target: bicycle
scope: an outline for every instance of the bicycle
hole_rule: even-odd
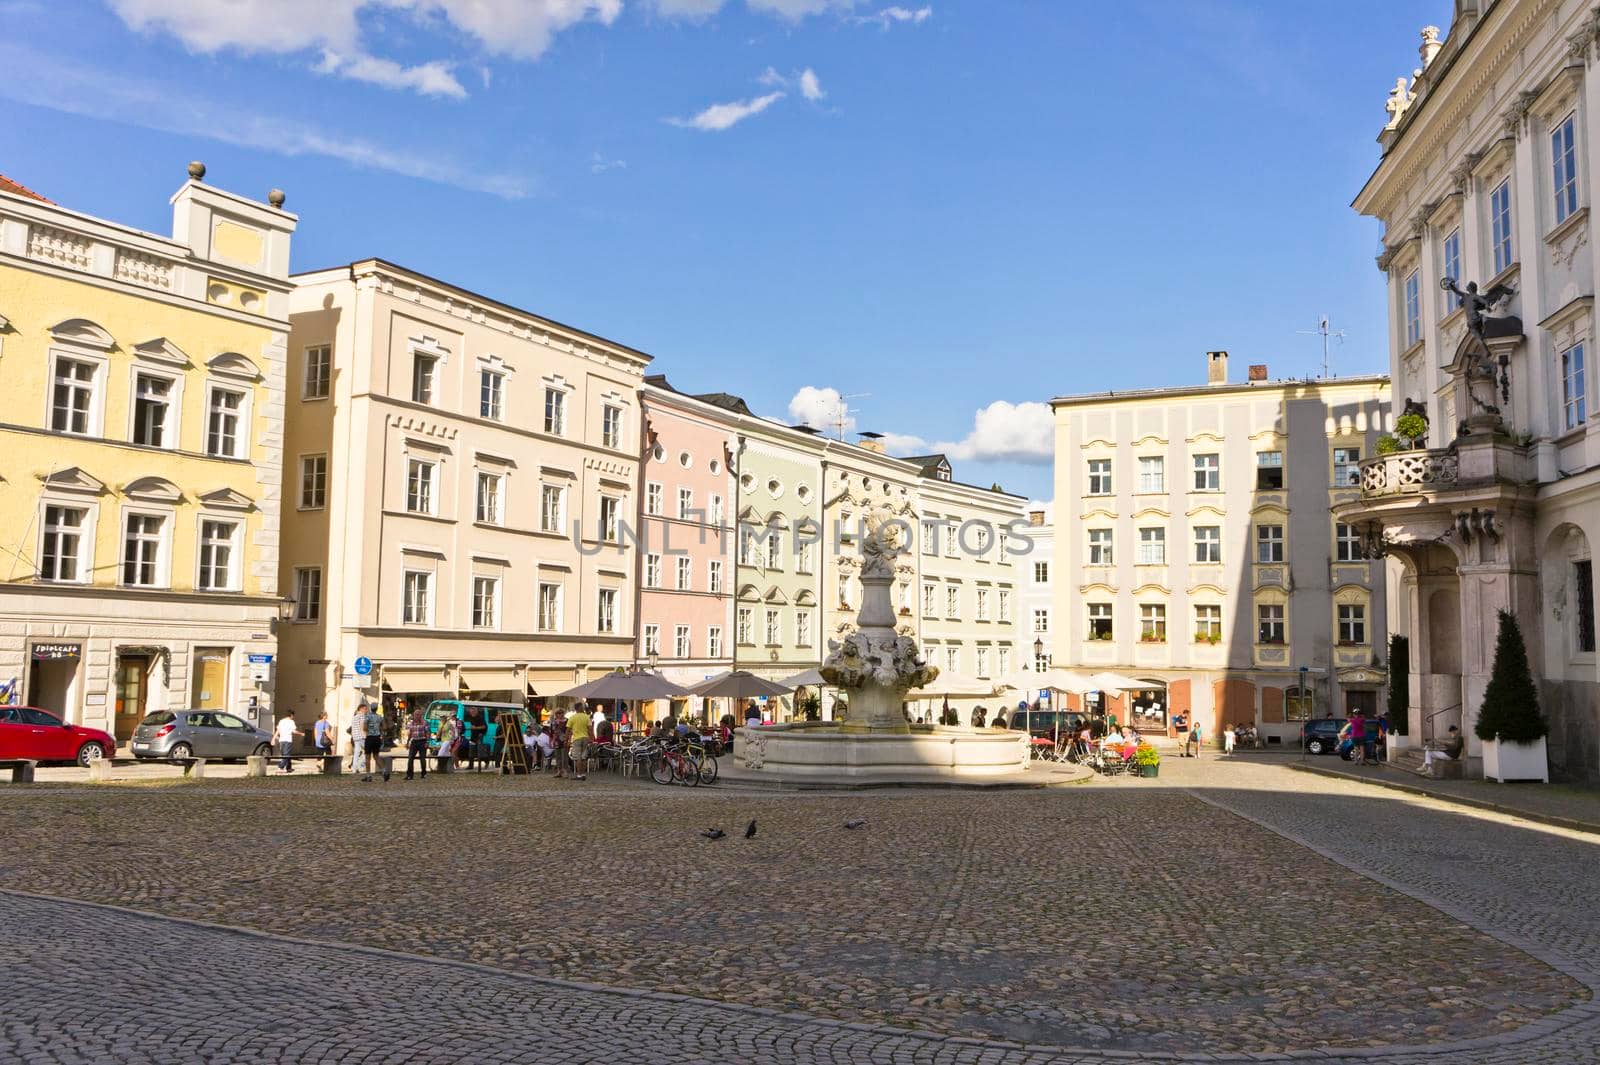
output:
[[[700,782],[700,769],[683,750],[675,747],[664,747],[659,751],[652,767],[652,778],[657,784],[686,783],[690,786],[697,786]]]

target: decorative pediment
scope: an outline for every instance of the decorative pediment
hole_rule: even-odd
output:
[[[1138,586],[1134,590],[1134,595],[1141,595],[1152,594],[1164,596],[1171,596],[1171,589],[1161,584],[1152,582]]]
[[[147,476],[126,484],[122,490],[127,497],[143,501],[167,504],[176,504],[182,501],[183,497],[182,491],[174,482],[158,476]]]
[[[1186,594],[1193,596],[1198,594],[1222,597],[1227,595],[1226,590],[1216,584],[1203,582],[1193,585],[1187,589]]]
[[[1104,507],[1097,507],[1083,513],[1079,518],[1083,521],[1087,521],[1091,519],[1099,518],[1112,521],[1116,521],[1118,517],[1117,513]]]
[[[1275,497],[1265,499],[1251,508],[1251,514],[1253,518],[1286,519],[1289,513],[1289,509],[1279,498]]]
[[[1152,434],[1146,434],[1133,441],[1133,446],[1138,447],[1160,447],[1165,448],[1168,444],[1168,440],[1158,435]],[[1140,457],[1161,457],[1160,456],[1142,456]]]
[[[1208,430],[1201,430],[1186,439],[1186,443],[1192,445],[1218,445],[1224,443],[1224,437]]]
[[[772,586],[767,591],[763,597],[764,601],[768,603],[783,604],[787,604],[789,600],[782,590],[776,586]]]
[[[815,594],[809,589],[802,589],[795,597],[795,605],[800,606],[814,606],[816,602]]]
[[[1080,450],[1098,450],[1113,451],[1117,448],[1115,442],[1101,437],[1096,437],[1080,444]]]
[[[1355,666],[1337,669],[1336,675],[1341,685],[1346,686],[1353,684],[1383,684],[1388,678],[1383,671],[1367,666]]]
[[[1155,518],[1160,518],[1164,519],[1170,517],[1169,511],[1163,508],[1147,506],[1136,511],[1131,516],[1136,520]]]
[[[95,348],[102,351],[109,350],[116,346],[116,342],[109,332],[94,322],[80,318],[73,318],[59,323],[50,330],[52,337],[59,342]]]
[[[1206,517],[1220,520],[1224,518],[1226,514],[1220,509],[1208,504],[1195,507],[1186,512],[1186,516],[1190,518]]]
[[[144,360],[167,364],[178,368],[187,369],[191,366],[190,360],[185,352],[165,337],[159,336],[134,345],[133,352],[136,357]]]
[[[1116,589],[1109,585],[1097,582],[1078,586],[1081,595],[1088,595],[1094,593],[1110,596],[1116,596]]]
[[[206,365],[213,374],[254,382],[260,380],[262,375],[256,363],[247,357],[237,352],[222,352],[210,359]]]
[[[75,466],[64,469],[54,470],[38,475],[45,489],[53,491],[75,492],[100,496],[105,490],[105,483]]]
[[[223,487],[201,495],[199,499],[202,505],[211,508],[237,510],[245,511],[253,509],[255,504],[253,499],[231,488]]]
[[[742,601],[757,601],[761,598],[758,589],[753,585],[748,584],[741,587],[738,592],[737,598]]]

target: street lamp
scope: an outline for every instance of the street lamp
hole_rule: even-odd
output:
[[[1037,666],[1037,660],[1044,654],[1044,646],[1041,638],[1036,638],[1033,644],[1033,649],[1035,656],[1035,662]]]
[[[280,602],[278,608],[279,619],[286,622],[293,620],[298,603],[293,595],[286,595]]]
[[[651,652],[647,658],[648,667],[650,672],[656,672],[659,660],[659,652]]]

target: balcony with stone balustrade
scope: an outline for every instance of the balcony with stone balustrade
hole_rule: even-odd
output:
[[[1360,468],[1360,486],[1363,500],[1402,495],[1418,495],[1452,487],[1457,483],[1459,470],[1457,454],[1447,449],[1405,451],[1382,455],[1362,462]]]

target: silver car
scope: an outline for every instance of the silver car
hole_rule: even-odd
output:
[[[150,713],[140,722],[133,734],[130,745],[135,758],[157,760],[195,757],[209,759],[243,759],[252,755],[269,755],[272,751],[272,735],[229,713],[212,710],[191,709]]]

